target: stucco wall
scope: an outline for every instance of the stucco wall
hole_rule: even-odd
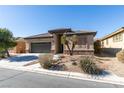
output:
[[[101,45],[102,45],[101,48],[102,48],[102,52],[105,53],[112,55],[112,56],[116,56],[116,53],[119,52],[120,50],[124,49],[124,32],[121,32],[123,34],[122,36],[123,36],[123,40],[122,41],[116,42],[113,41],[113,36],[110,37],[104,40],[101,41]],[[106,43],[108,39],[108,43]],[[103,45],[102,45],[103,44]]]
[[[113,36],[101,41],[101,46],[103,41],[104,43],[102,47],[103,48],[120,48],[124,49],[124,32],[122,32],[123,34],[123,40],[119,42],[113,42]],[[106,40],[108,40],[108,44],[107,45]]]
[[[104,53],[108,54],[112,56],[116,56],[116,53],[122,50],[120,49],[122,48],[103,48],[100,50]]]
[[[59,43],[58,39],[58,35],[54,34],[53,33],[53,38],[51,40],[51,50],[54,50],[55,54],[58,50],[58,43]]]
[[[78,37],[78,43],[76,45],[74,49],[76,55],[77,54],[93,54],[94,49],[93,44],[94,40],[93,42],[94,36],[91,34],[86,34],[84,35],[77,35]],[[27,39],[26,42],[26,51],[29,52],[30,52],[31,48],[31,43],[48,42],[51,42],[51,51],[54,53],[56,53],[58,46],[57,44],[61,41],[58,42],[58,36],[57,36],[53,34],[53,38],[46,38],[32,39]],[[68,49],[65,45],[64,48],[64,53],[68,52]]]
[[[78,42],[75,47],[74,50],[80,51],[78,50],[94,50],[93,44],[93,40],[94,36],[92,35],[78,35]],[[64,45],[64,50],[68,50],[69,49],[65,46]]]

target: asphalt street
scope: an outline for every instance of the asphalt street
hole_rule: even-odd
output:
[[[93,81],[83,80],[73,79],[61,77],[48,75],[35,73],[31,72],[22,71],[9,69],[1,68],[0,69],[0,87],[3,88],[121,88],[121,87],[123,88],[124,86],[115,84],[106,83],[102,83]]]

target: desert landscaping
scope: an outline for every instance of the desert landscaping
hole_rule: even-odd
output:
[[[108,72],[116,74],[117,76],[124,77],[124,71],[123,66],[124,68],[124,63],[123,63],[119,61],[118,60],[116,57],[111,57],[95,56],[95,55],[93,56],[89,55],[91,56],[75,55],[71,56],[69,55],[59,54],[58,58],[59,57],[58,61],[57,58],[55,62],[55,59],[52,65],[54,64],[56,66],[51,67],[50,64],[45,64],[46,65],[48,65],[48,67],[43,67],[43,63],[41,62],[45,62],[47,63],[48,59],[50,58],[51,54],[47,54],[46,56],[46,53],[43,57],[43,55],[41,56],[39,56],[39,61],[32,62],[24,65],[25,66],[29,66],[37,64],[40,64],[40,67],[46,69],[58,71],[66,71],[73,72],[84,73],[91,74],[86,72],[81,68],[81,63],[80,65],[81,60],[88,58],[91,60],[92,60],[93,64],[94,62],[96,66],[95,70],[97,68],[101,70],[102,71],[108,71]],[[44,57],[46,58],[43,58]]]

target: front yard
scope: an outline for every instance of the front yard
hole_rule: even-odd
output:
[[[19,54],[15,56],[9,58],[3,59],[0,60],[0,66],[4,65],[13,66],[17,67],[20,66],[27,68],[34,67],[39,69],[43,68],[42,69],[44,68],[39,64],[39,55],[42,56],[46,54]],[[109,72],[110,74],[111,72],[117,75],[118,76],[124,77],[124,63],[119,62],[117,59],[118,58],[112,57],[106,57],[90,56],[90,58],[94,60],[95,64],[101,69],[104,71],[104,70]],[[85,73],[82,69],[80,65],[80,60],[86,57],[87,56],[77,55],[70,56],[68,55],[61,55],[62,57],[60,61],[59,65],[64,66],[64,69],[56,69],[55,70],[64,71],[72,72]],[[49,70],[54,70],[50,68]],[[41,58],[40,60],[42,60]]]
[[[106,66],[106,69],[111,72],[112,72],[117,75],[123,77],[124,77],[124,63],[118,61],[116,57],[98,57],[96,58],[102,62],[102,64],[100,65]]]
[[[117,75],[117,76],[124,77],[124,63],[118,61],[116,57],[100,57],[96,56],[92,57],[92,55],[91,58],[93,58],[93,59],[98,67],[103,70],[108,71],[108,73],[113,73]],[[75,72],[82,73],[86,73],[81,69],[80,65],[80,61],[81,59],[86,57],[87,56],[77,55],[70,56],[68,55],[64,55],[64,57],[62,57],[60,65],[64,65],[65,68],[64,71]],[[44,68],[40,66],[39,63],[40,62],[35,61],[37,62],[32,62],[32,64],[25,65],[27,66],[36,65],[36,63],[38,67],[38,64],[40,68]]]

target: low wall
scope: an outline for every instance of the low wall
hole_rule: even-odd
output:
[[[73,51],[73,54],[76,55],[94,55],[94,50],[76,50],[78,51]],[[64,54],[69,54],[69,51],[68,50],[64,50]]]
[[[101,52],[114,56],[116,56],[116,53],[122,50],[121,48],[103,48],[102,47]]]
[[[72,52],[74,53],[72,54],[77,55],[94,55],[94,50],[77,50]],[[69,51],[68,50],[64,50],[63,53],[65,54],[69,54]],[[53,50],[51,50],[51,53],[55,54],[55,51]]]

